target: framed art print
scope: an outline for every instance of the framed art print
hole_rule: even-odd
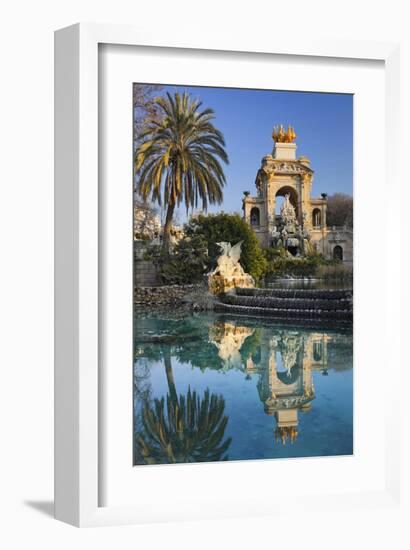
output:
[[[192,45],[142,38],[129,27],[79,25],[56,33],[56,517],[77,525],[90,525],[272,513],[287,504],[296,512],[308,503],[319,511],[332,504],[337,510],[377,500],[384,506],[398,506],[399,470],[392,468],[400,436],[394,428],[394,375],[400,367],[399,348],[390,349],[395,333],[393,304],[399,290],[390,284],[396,275],[391,258],[397,247],[388,224],[375,224],[374,213],[393,206],[400,184],[393,167],[397,152],[391,141],[397,119],[394,114],[395,49],[388,46],[319,44],[305,51],[301,45]],[[374,258],[378,259],[376,302],[374,291]]]
[[[347,94],[157,85],[133,83],[135,171],[134,230],[134,465],[144,465],[353,454],[353,185],[353,95]],[[273,149],[262,155],[264,141],[258,133],[273,137]],[[292,122],[287,127],[279,124],[270,129],[269,122],[281,117]],[[328,192],[317,193],[326,183]]]

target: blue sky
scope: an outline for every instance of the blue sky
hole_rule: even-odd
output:
[[[181,86],[166,86],[160,93],[180,91],[186,91],[203,102],[203,108],[210,107],[215,111],[214,123],[224,135],[230,162],[225,171],[227,182],[224,192],[224,203],[218,207],[210,207],[209,212],[222,209],[228,212],[241,212],[243,191],[250,191],[252,195],[256,194],[254,182],[262,157],[272,153],[273,141],[271,137],[273,126],[279,124],[294,126],[296,132],[297,156],[305,155],[310,158],[314,176],[312,195],[319,196],[323,192],[330,194],[337,192],[352,194],[353,162],[353,96],[346,94],[274,91]],[[183,222],[186,215],[181,211],[180,217]]]

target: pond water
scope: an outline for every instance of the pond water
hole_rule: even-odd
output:
[[[353,357],[351,332],[283,326],[264,320],[213,314],[182,314],[138,315],[135,321],[134,405],[134,465],[143,464],[337,455],[348,455],[353,453]]]

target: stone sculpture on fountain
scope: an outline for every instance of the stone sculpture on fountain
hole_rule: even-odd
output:
[[[236,287],[253,288],[255,284],[253,277],[245,272],[239,261],[240,260],[242,241],[233,246],[228,242],[222,242],[216,243],[219,247],[221,251],[220,255],[217,259],[217,265],[215,269],[207,275],[207,279],[209,291],[213,294],[220,294],[228,292]]]
[[[298,223],[295,209],[290,200],[290,195],[286,194],[283,204],[280,211],[280,222],[278,227],[275,226],[271,236],[272,240],[272,245],[276,247],[283,246],[288,252],[294,256],[299,256],[302,254],[307,252],[309,248],[308,239],[309,241],[309,233],[306,229],[302,231],[300,224]]]

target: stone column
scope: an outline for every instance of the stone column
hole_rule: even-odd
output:
[[[268,233],[269,231],[269,236],[271,235],[275,221],[276,198],[274,190],[274,172],[269,177],[267,184],[267,189],[265,205],[266,203],[266,216],[267,224],[266,222]]]
[[[324,228],[326,228],[327,224],[327,199],[324,199],[323,209],[322,216],[322,223]]]
[[[302,215],[303,217],[303,212],[306,213],[305,221],[304,225],[307,229],[311,229],[311,214],[309,206],[310,204],[310,189],[311,179],[309,174],[304,173],[299,176],[301,186],[302,206]]]

